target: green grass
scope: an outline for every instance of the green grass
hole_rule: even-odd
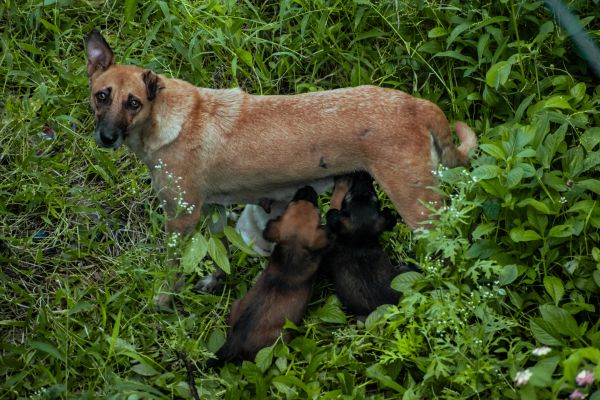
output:
[[[465,120],[477,130],[481,145],[470,169],[440,170],[441,189],[451,200],[432,232],[412,234],[401,224],[384,238],[386,247],[397,260],[413,254],[424,270],[399,276],[392,285],[404,294],[398,305],[376,311],[363,323],[345,315],[327,283],[320,283],[296,338],[287,346],[280,343],[259,353],[256,362],[197,374],[196,386],[203,398],[427,399],[431,398],[534,399],[567,398],[577,387],[575,377],[581,370],[594,370],[596,382],[578,389],[594,400],[600,399],[600,237],[600,178],[600,86],[542,3],[517,0],[486,2],[327,0],[238,1],[106,2],[57,0],[0,2],[0,347],[0,398],[163,398],[190,397],[185,368],[176,353],[184,352],[191,361],[203,361],[223,343],[229,304],[247,290],[266,260],[232,247],[229,275],[222,290],[212,295],[196,293],[189,287],[179,294],[174,312],[158,312],[152,302],[163,281],[175,278],[169,258],[190,255],[185,244],[169,249],[159,204],[151,190],[147,170],[125,149],[107,153],[93,143],[84,52],[85,36],[98,27],[114,49],[118,62],[133,63],[207,87],[242,87],[252,93],[297,93],[370,83],[403,90],[438,103],[451,120]],[[600,37],[600,8],[597,0],[569,2],[593,37]],[[213,248],[205,259],[186,265],[189,280],[224,263],[222,251]],[[529,369],[529,383],[517,386],[514,376]],[[545,356],[534,356],[532,350],[545,344],[553,350]],[[43,130],[54,132],[54,140],[44,140]]]

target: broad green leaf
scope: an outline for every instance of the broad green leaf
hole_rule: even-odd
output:
[[[553,356],[539,360],[536,365],[530,368],[531,373],[532,371],[532,376],[529,382],[532,386],[539,387],[547,387],[551,386],[553,382],[552,377],[561,358],[560,356]]]
[[[587,151],[590,152],[600,143],[600,127],[593,127],[588,129],[582,134],[580,138],[580,142]]]
[[[451,32],[446,41],[446,45],[448,49],[449,48],[453,41],[462,33],[468,29],[471,28],[472,24],[471,22],[463,22],[455,27]]]
[[[60,351],[52,344],[47,342],[37,341],[33,341],[28,345],[32,348],[47,354],[60,361],[65,362],[66,359],[64,354]]]
[[[486,84],[491,87],[497,89],[505,85],[509,78],[512,66],[512,63],[507,61],[500,61],[491,67],[486,74]]]
[[[140,362],[132,366],[132,370],[139,375],[144,376],[154,376],[159,374],[159,372],[150,365],[144,362]]]
[[[400,274],[393,279],[391,283],[391,287],[395,290],[400,292],[404,292],[412,288],[415,282],[420,280],[424,277],[421,273],[414,271],[410,271]]]
[[[489,143],[485,143],[480,145],[481,150],[490,155],[498,160],[504,160],[506,159],[506,155],[504,151],[501,147],[494,144]]]
[[[515,242],[524,242],[537,240],[541,239],[541,236],[533,230],[526,230],[522,227],[516,227],[510,230],[510,235],[511,239]]]
[[[524,171],[521,167],[516,167],[510,171],[506,176],[506,183],[507,187],[512,188],[518,185],[521,181],[524,175]]]
[[[556,332],[554,332],[547,322],[539,318],[532,318],[530,321],[530,329],[535,339],[541,343],[545,345],[552,346],[563,346],[564,344]]]
[[[496,224],[488,223],[483,223],[479,225],[473,230],[472,235],[473,240],[477,240],[496,229]]]
[[[554,301],[555,305],[558,305],[564,294],[564,286],[561,280],[554,276],[545,276],[543,281],[545,289],[546,289],[547,293],[551,296]]]
[[[593,192],[599,195],[600,195],[600,179],[586,179],[576,183],[576,186]]]
[[[576,203],[567,210],[568,213],[581,213],[588,214],[595,208],[597,204],[597,200],[585,199],[587,200],[581,200]]]
[[[188,273],[196,272],[196,268],[198,265],[206,255],[208,251],[208,242],[202,233],[198,230],[191,238],[182,252],[180,263],[183,272]]]
[[[315,313],[318,318],[324,322],[331,323],[338,323],[342,324],[346,322],[346,315],[340,307],[339,303],[335,297],[331,296],[321,308]]]
[[[236,48],[236,53],[241,60],[246,64],[251,67],[253,66],[253,60],[252,53],[242,48]]]
[[[538,154],[537,153],[534,149],[528,148],[527,148],[518,153],[517,156],[519,158],[525,158],[534,157]]]
[[[544,304],[539,307],[543,319],[548,323],[559,333],[571,338],[579,338],[581,334],[576,321],[573,316],[563,309],[554,305]]]
[[[273,358],[273,345],[261,349],[255,356],[255,362],[258,367],[262,372],[266,372],[272,364]]]
[[[572,108],[568,101],[570,98],[570,96],[560,95],[555,95],[545,100],[544,104],[544,108],[551,108],[568,109],[572,109]]]
[[[447,57],[459,60],[469,64],[474,65],[476,64],[476,62],[472,57],[468,56],[462,54],[457,51],[451,50],[447,50],[449,51],[444,51],[436,53],[433,57]]]
[[[136,14],[137,6],[137,0],[125,0],[124,3],[124,19],[126,23],[133,21]]]
[[[228,257],[228,251],[220,240],[215,238],[216,237],[211,237],[208,241],[207,251],[209,255],[218,266],[227,274],[231,273],[229,260]]]
[[[570,90],[570,93],[573,98],[576,102],[582,101],[586,93],[586,87],[585,83],[581,82],[572,87]]]
[[[490,179],[494,178],[498,176],[500,172],[500,168],[495,165],[483,165],[474,169],[471,174],[472,177],[477,180],[483,180]]]
[[[385,387],[394,390],[399,393],[404,393],[405,389],[387,374],[387,372],[384,367],[378,364],[374,364],[367,368],[366,373],[368,377],[376,380]]]
[[[428,37],[431,38],[435,38],[447,35],[448,33],[446,29],[442,27],[435,27],[428,32]]]
[[[211,332],[211,333],[208,338],[207,343],[207,349],[212,352],[215,353],[222,347],[225,342],[225,337],[222,331],[217,329],[216,329]]]
[[[574,230],[573,226],[569,225],[554,225],[550,230],[547,236],[550,237],[563,238],[572,236],[574,232]]]
[[[593,277],[593,279],[597,286],[600,287],[600,270],[595,270],[592,275]]]
[[[532,207],[536,210],[542,213],[547,214],[556,214],[556,212],[551,210],[550,209],[548,205],[540,201],[531,198],[527,198],[517,203],[518,208],[519,207],[523,207],[530,206]]]
[[[228,240],[232,244],[247,254],[254,255],[255,253],[253,249],[247,244],[245,242],[238,231],[232,227],[227,225],[224,229],[224,233]]]
[[[499,275],[498,279],[499,283],[497,283],[501,286],[504,286],[509,284],[515,281],[518,276],[518,269],[516,265],[512,264],[511,265],[507,265],[502,268],[502,270]]]

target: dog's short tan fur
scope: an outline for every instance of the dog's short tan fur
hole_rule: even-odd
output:
[[[88,71],[91,83],[91,102],[97,121],[95,137],[100,145],[115,148],[125,142],[145,163],[152,173],[153,185],[164,202],[170,219],[166,226],[169,231],[189,233],[200,218],[200,206],[204,203],[256,203],[261,198],[275,198],[283,193],[290,198],[297,188],[323,179],[357,170],[368,171],[392,200],[405,222],[413,228],[428,217],[422,202],[436,202],[440,197],[427,187],[437,184],[432,172],[440,161],[449,167],[466,164],[468,151],[477,145],[475,134],[467,125],[458,122],[455,127],[462,144],[454,147],[448,122],[442,111],[432,103],[396,90],[367,86],[296,95],[276,96],[254,96],[237,89],[219,90],[200,88],[181,80],[169,78],[135,66],[115,64],[112,51],[100,34],[94,31],[87,41]],[[175,193],[165,170],[182,180],[178,184],[185,191],[184,200],[196,206],[193,212],[175,216]],[[162,161],[166,168],[155,168]]]

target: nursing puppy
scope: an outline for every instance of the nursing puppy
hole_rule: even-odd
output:
[[[326,216],[328,227],[336,238],[335,244],[325,255],[321,264],[323,271],[332,278],[338,298],[349,312],[359,316],[366,316],[381,304],[397,304],[400,295],[390,287],[391,280],[399,273],[392,265],[378,240],[381,233],[394,227],[397,221],[388,208],[380,212],[378,199],[371,178],[367,173],[359,172],[336,179],[336,187],[332,196],[331,208]]]
[[[276,244],[268,264],[259,277],[255,284],[244,297],[235,301],[232,307],[229,319],[230,327],[226,342],[216,354],[216,360],[209,360],[207,367],[219,366],[228,361],[246,359],[253,359],[259,350],[274,343],[281,334],[286,341],[291,335],[282,329],[286,319],[296,324],[300,323],[311,295],[313,282],[322,255],[328,247],[330,242],[326,228],[320,224],[320,218],[317,206],[317,194],[310,186],[299,190],[281,216],[268,222],[263,236]]]
[[[168,78],[137,66],[116,64],[112,50],[99,32],[93,31],[87,39],[87,69],[90,80],[91,104],[96,120],[94,137],[99,146],[115,149],[124,143],[149,167],[153,186],[164,205],[168,219],[167,231],[185,234],[192,232],[200,217],[203,203],[231,204],[242,203],[259,203],[261,198],[288,202],[298,188],[307,185],[323,187],[331,184],[332,177],[357,170],[368,171],[388,195],[407,224],[413,228],[428,218],[429,210],[421,203],[438,201],[440,196],[428,188],[437,182],[432,173],[439,161],[450,167],[467,164],[469,150],[477,145],[476,135],[465,123],[456,123],[456,132],[462,143],[455,148],[447,118],[435,104],[396,90],[367,86],[296,95],[258,96],[248,94],[239,89],[216,90],[197,87],[185,81]]]

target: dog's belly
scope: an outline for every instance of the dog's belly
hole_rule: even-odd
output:
[[[207,196],[206,203],[213,204],[229,205],[234,204],[258,204],[261,199],[266,199],[278,202],[289,202],[293,197],[297,190],[307,185],[311,186],[319,195],[333,187],[333,177],[319,179],[314,181],[302,182],[291,184],[286,184],[259,189],[242,187],[236,191],[230,191],[226,193],[213,193]]]

